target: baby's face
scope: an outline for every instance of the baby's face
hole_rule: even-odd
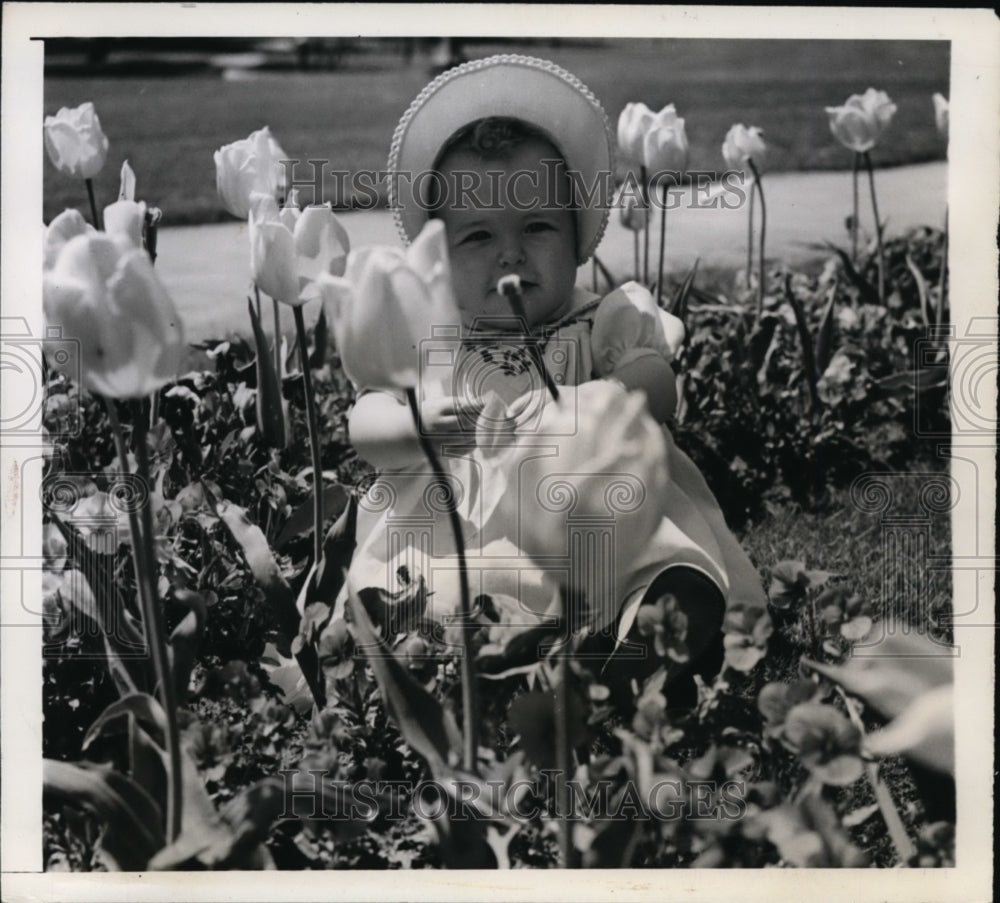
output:
[[[514,314],[508,300],[496,292],[497,280],[512,273],[520,276],[526,314],[532,327],[555,319],[570,308],[577,272],[575,218],[568,206],[569,184],[563,166],[542,163],[557,156],[552,146],[541,140],[529,140],[514,150],[507,159],[483,161],[470,151],[458,149],[447,155],[439,170],[448,188],[448,200],[439,212],[446,229],[455,293],[465,324],[491,328],[510,328]],[[479,186],[465,195],[464,202],[456,197],[455,186]]]

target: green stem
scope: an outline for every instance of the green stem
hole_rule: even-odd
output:
[[[279,307],[279,302],[272,298],[272,309],[274,328],[274,337],[273,356],[275,372],[279,388],[279,396],[282,383],[282,361],[281,340],[282,336]],[[304,372],[307,368],[303,363]]]
[[[749,291],[752,283],[752,272],[753,266],[752,259],[753,255],[754,211],[756,190],[752,186],[749,201],[748,230],[747,259],[746,268],[746,286]]]
[[[902,863],[906,864],[914,854],[915,850],[889,790],[880,778],[877,763],[865,762],[866,776],[872,788],[893,844]],[[845,705],[849,718],[864,738],[866,734],[864,724],[852,699],[838,686],[837,691]]]
[[[649,220],[647,215],[646,225],[643,230],[644,236],[643,281],[643,284],[648,287],[649,281]],[[640,168],[641,187],[643,204],[648,212],[649,206],[649,195],[647,179],[647,169],[643,164]]]
[[[946,209],[943,230],[943,242],[939,280],[939,289],[935,314],[935,326],[939,331],[943,325],[946,285],[948,266],[949,230],[948,221],[948,214]]]
[[[478,748],[474,661],[472,641],[472,614],[465,551],[464,536],[454,497],[441,463],[432,443],[424,433],[415,390],[411,388],[406,390],[406,395],[414,423],[418,441],[431,466],[435,481],[441,489],[454,537],[459,568],[461,617],[462,623],[462,695],[463,717],[463,769],[470,773],[477,774],[477,760]]]
[[[657,287],[657,297],[658,303],[663,296],[663,284],[665,249],[666,223],[666,214],[668,195],[668,189],[665,183],[663,189],[661,215]]]
[[[149,586],[144,577],[146,570],[143,560],[143,549],[139,538],[141,537],[138,512],[132,504],[126,506],[131,538],[131,550],[137,590],[140,601],[140,608],[144,613],[151,603],[147,600]],[[121,472],[125,475],[129,474],[127,446],[118,416],[114,401],[109,398],[102,396],[112,430]],[[152,649],[152,643],[147,626],[145,633],[145,641],[147,649]],[[149,660],[145,662],[147,677],[155,683],[155,674],[149,672]],[[147,623],[144,617],[144,627]]]
[[[559,390],[545,364],[543,355],[539,346],[530,334],[527,315],[522,296],[520,290],[508,285],[505,289],[505,296],[510,302],[515,314],[524,325],[526,342],[527,346],[549,392],[554,400],[558,402],[560,395]]]
[[[569,639],[567,635],[567,641],[557,653],[557,671],[555,692],[556,776],[557,811],[559,818],[560,865],[564,868],[577,868],[572,835],[572,789],[569,781],[571,774],[572,753],[569,737]],[[560,591],[561,600],[567,631],[571,630],[564,593]]]
[[[308,358],[308,347],[302,306],[295,306],[293,310],[299,348],[300,364],[302,370],[313,475],[314,491],[314,563],[318,567],[322,557],[323,535],[323,487],[320,444],[311,373]]]
[[[94,227],[99,230],[103,229],[103,224],[98,212],[92,178],[86,178],[85,183],[88,196],[92,219]]]
[[[638,281],[641,275],[640,270],[640,247],[639,232],[633,229],[634,265],[635,280]]]
[[[859,175],[860,153],[855,151],[853,159],[852,181],[853,195],[853,210],[851,228],[852,251],[851,260],[856,266],[858,253],[859,209]]]
[[[766,207],[761,177],[752,159],[748,159],[748,164],[753,174],[755,182],[755,189],[759,195],[761,216],[760,217],[759,266],[757,310],[757,319],[761,318],[763,311],[763,304],[765,288],[765,250],[766,228]]]
[[[874,178],[874,173],[870,153],[866,151],[863,156],[868,175],[873,214],[875,221],[878,261],[878,286],[880,303],[884,304],[885,298],[883,242],[882,229],[877,203]]]
[[[141,542],[143,549],[144,578],[147,583],[144,616],[165,717],[168,761],[167,830],[168,841],[173,842],[181,832],[183,793],[179,734],[176,716],[176,693],[169,663],[163,614],[156,594],[154,532],[151,496],[141,507]],[[137,403],[135,422],[135,446],[138,474],[148,485],[151,481],[147,441],[146,420],[141,416]]]

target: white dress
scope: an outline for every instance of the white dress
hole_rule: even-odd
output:
[[[490,478],[474,448],[473,424],[442,447],[442,459],[461,513],[471,597],[487,595],[516,601],[527,625],[554,611],[554,588],[570,579],[587,584],[591,628],[626,634],[645,589],[664,570],[681,564],[701,572],[716,584],[729,605],[739,602],[763,605],[765,598],[757,573],[728,527],[715,499],[694,463],[675,445],[668,429],[663,427],[668,478],[661,498],[647,501],[669,512],[638,548],[624,547],[613,526],[617,512],[609,509],[607,518],[578,523],[567,513],[564,560],[548,561],[544,571],[516,547],[517,524],[497,523],[482,501],[491,495],[482,480]],[[447,511],[426,460],[417,460],[409,467],[380,473],[360,501],[355,552],[347,585],[354,591],[374,585],[394,592],[419,575],[426,581],[430,601],[421,617],[446,625],[458,615],[460,600],[454,538]],[[684,334],[679,320],[659,310],[646,290],[632,282],[602,298],[577,288],[570,313],[538,331],[546,365],[558,385],[575,386],[595,378],[613,377],[616,368],[643,355],[656,354],[671,362]],[[494,392],[518,410],[519,431],[531,442],[532,405],[545,404],[539,375],[523,342],[506,343],[496,335],[474,334],[464,337],[442,336],[422,349],[421,393],[441,392],[468,398]],[[519,482],[532,479],[529,468],[506,476],[503,491],[519,492],[521,517],[530,517],[534,494]],[[549,456],[571,451],[572,437],[540,439]],[[610,509],[615,509],[615,492],[604,493]]]

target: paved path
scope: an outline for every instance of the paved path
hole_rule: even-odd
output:
[[[248,242],[245,224],[233,223],[164,229],[159,236],[157,268],[181,311],[190,341],[227,335],[231,331],[246,333],[249,328],[245,299],[250,288]],[[845,219],[850,213],[851,176],[848,172],[764,174],[764,185],[767,204],[767,257],[797,265],[818,255],[808,244],[828,240],[847,246]],[[742,267],[746,261],[747,217],[746,209],[723,209],[721,202],[714,207],[691,203],[690,194],[678,208],[667,210],[667,270],[687,270],[699,256],[705,266]],[[880,212],[890,236],[919,225],[940,226],[944,217],[947,175],[946,163],[932,163],[877,171],[876,182]],[[381,210],[342,214],[342,219],[355,247],[376,243],[398,243],[391,214]],[[632,234],[621,226],[615,210],[598,254],[604,264],[618,277],[631,276],[633,264]],[[861,228],[873,228],[866,189],[861,194]],[[659,223],[651,235],[651,266],[655,267]],[[291,311],[284,310],[283,330],[292,331]],[[585,286],[590,279],[589,266],[579,272]],[[315,304],[306,309],[307,320],[316,317]]]

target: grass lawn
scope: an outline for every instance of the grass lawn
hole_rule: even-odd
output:
[[[720,171],[724,165],[720,149],[726,131],[735,121],[762,126],[769,144],[768,171],[849,168],[851,155],[832,139],[824,109],[872,86],[888,91],[899,110],[883,144],[873,154],[877,166],[943,159],[944,149],[934,127],[931,93],[948,93],[949,51],[948,42],[701,40],[629,40],[555,45],[474,42],[464,48],[470,58],[512,50],[550,58],[577,75],[599,97],[614,122],[627,101],[640,100],[655,108],[673,101],[686,120],[693,170]],[[174,75],[126,76],[49,75],[45,82],[44,113],[93,100],[111,144],[108,162],[95,183],[101,204],[116,198],[120,162],[127,158],[137,173],[139,197],[163,208],[167,225],[210,222],[227,217],[215,197],[213,151],[267,123],[292,158],[325,160],[337,170],[383,169],[392,132],[399,117],[429,78],[423,61],[406,66],[387,48],[347,57],[340,69],[328,72],[259,72],[244,80],[230,81],[208,71]],[[85,205],[83,188],[45,164],[44,216],[47,221],[65,207]],[[340,197],[332,180],[323,197],[339,206],[349,206],[351,197]]]

